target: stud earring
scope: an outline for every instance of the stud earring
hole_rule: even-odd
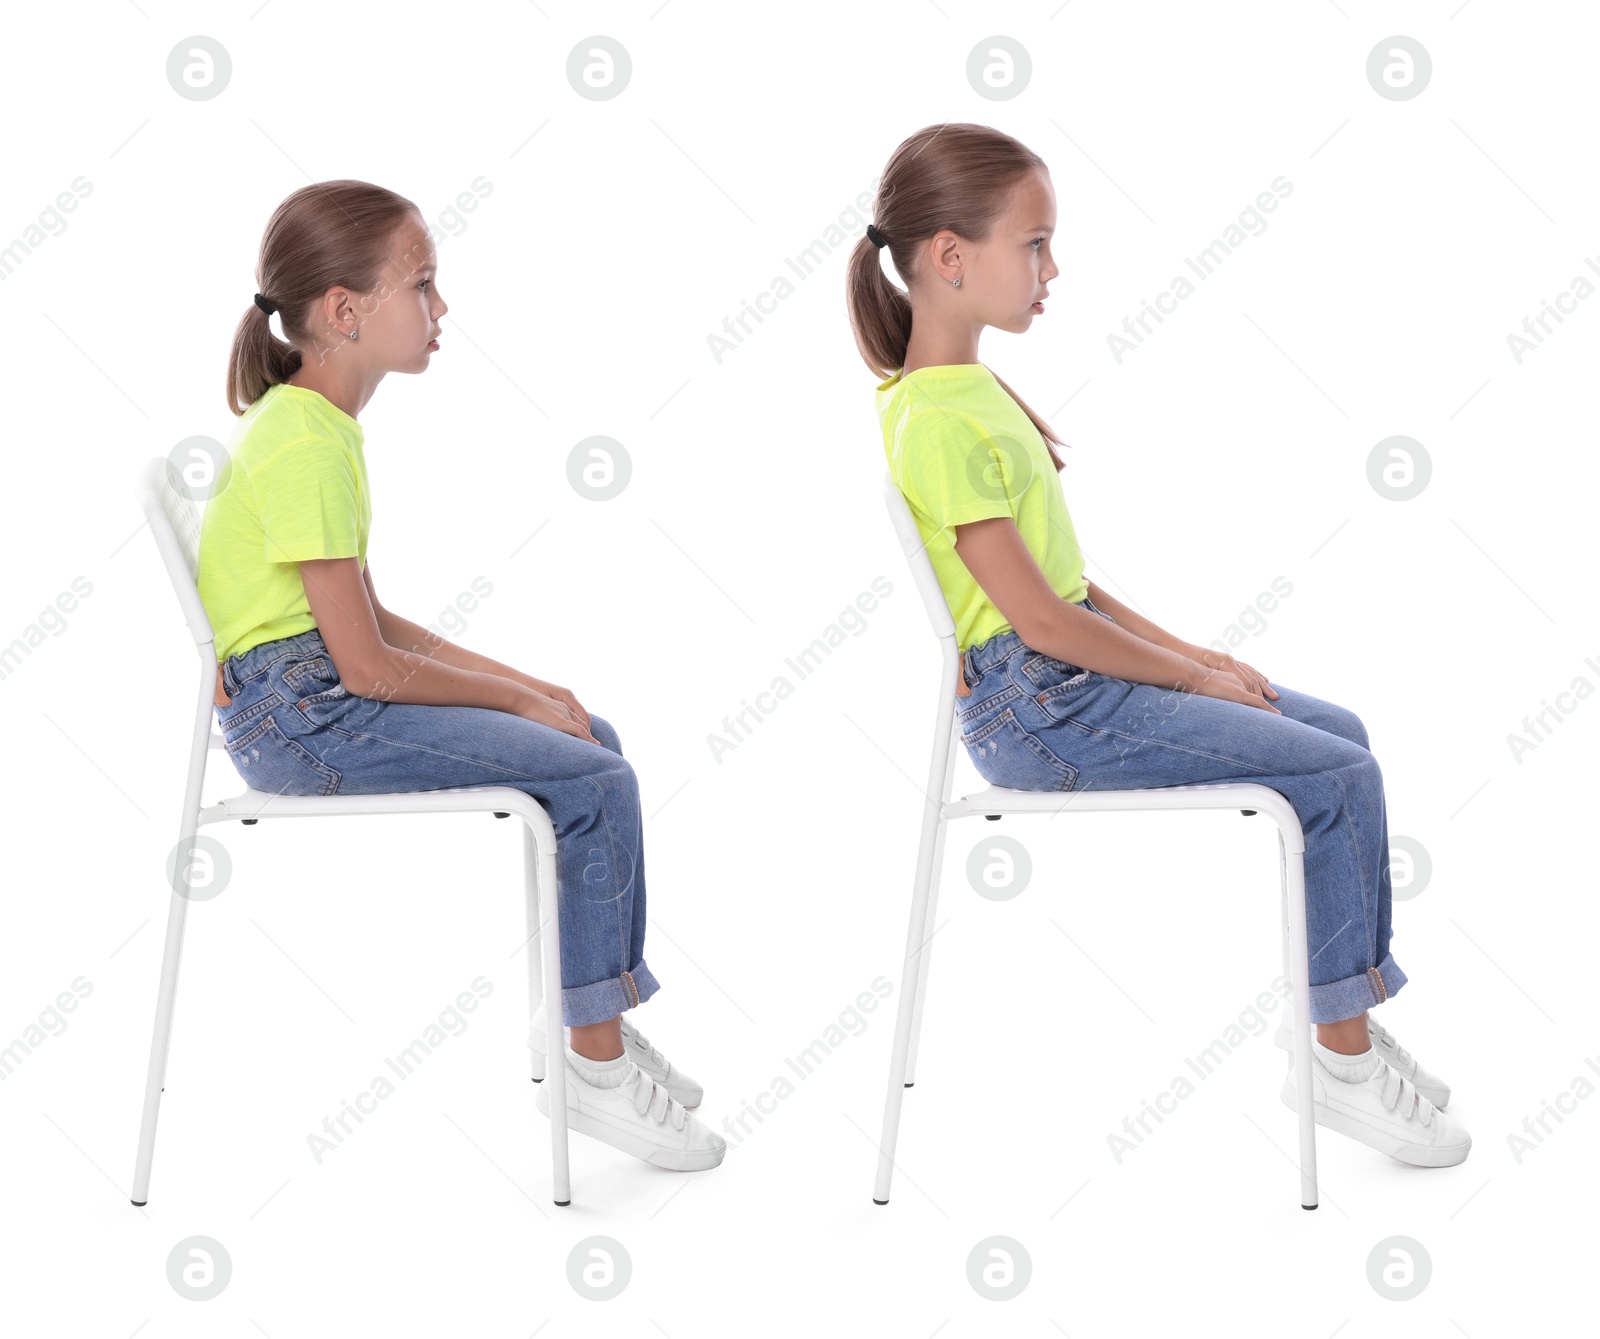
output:
[[[953,286],[960,286],[961,280],[958,276],[953,282]]]
[[[353,343],[358,337],[358,328],[351,331],[348,337]]]

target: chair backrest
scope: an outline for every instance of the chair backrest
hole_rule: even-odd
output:
[[[223,736],[215,729],[214,702],[216,667],[214,631],[197,586],[201,509],[180,486],[167,459],[152,456],[137,476],[135,491],[196,646],[199,659],[182,832],[192,838],[207,766],[208,750],[223,746]]]
[[[199,594],[197,582],[201,508],[174,483],[168,460],[153,456],[141,470],[136,483],[137,498],[146,517],[186,621],[198,645],[214,644],[214,631]]]
[[[911,509],[889,470],[884,474],[884,500],[934,631],[937,637],[954,639],[956,634],[955,624]]]
[[[924,794],[937,809],[950,801],[957,749],[953,747],[957,699],[956,680],[961,671],[955,623],[911,508],[889,470],[884,475],[884,500],[901,547],[916,584],[938,644],[942,664],[928,784]]]

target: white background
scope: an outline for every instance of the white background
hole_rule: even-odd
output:
[[[1580,4],[876,5],[171,5],[149,0],[11,11],[1,243],[24,238],[0,287],[9,458],[0,643],[22,638],[79,576],[93,589],[1,679],[11,863],[0,963],[0,1045],[21,1037],[78,978],[93,988],[0,1082],[6,1331],[74,1335],[578,1334],[596,1320],[620,1333],[1118,1334],[1224,1323],[1234,1334],[1519,1334],[1553,1313],[1592,1327],[1594,1300],[1575,1286],[1592,1210],[1600,1039],[1594,1003],[1593,694],[1519,761],[1509,737],[1574,681],[1600,682],[1592,570],[1594,301],[1585,301],[1519,364],[1506,340],[1600,253],[1600,202],[1589,170],[1596,24]],[[945,119],[999,126],[1049,161],[1059,208],[1053,300],[1025,337],[988,332],[980,353],[1071,442],[1062,482],[1094,580],[1184,638],[1210,643],[1281,576],[1294,588],[1237,653],[1274,679],[1356,709],[1385,771],[1392,830],[1428,851],[1432,881],[1395,907],[1394,955],[1411,979],[1381,1018],[1452,1089],[1475,1148],[1456,1169],[1418,1170],[1320,1131],[1321,1209],[1301,1211],[1274,1014],[1120,1164],[1106,1138],[1172,1082],[1278,975],[1276,842],[1266,821],[1213,812],[1004,821],[1034,860],[1031,886],[1004,903],[977,897],[964,875],[977,824],[951,832],[917,1085],[907,1096],[892,1203],[870,1200],[939,662],[883,507],[881,437],[843,306],[844,259],[867,219],[848,212],[903,137]],[[890,997],[708,1173],[668,1174],[575,1133],[572,1207],[551,1205],[548,1131],[527,1078],[519,838],[513,824],[466,816],[211,828],[236,866],[226,893],[192,908],[148,1208],[128,1203],[193,701],[195,651],[132,493],[139,467],[190,435],[228,436],[223,370],[271,209],[306,182],[352,176],[399,190],[437,224],[445,334],[425,376],[391,376],[362,415],[375,506],[369,560],[386,605],[427,624],[478,576],[494,587],[454,640],[565,685],[616,727],[643,786],[655,997],[634,1021],[708,1091],[700,1116],[721,1129],[882,975]],[[318,1166],[305,1140],[481,974],[494,991],[454,1037]],[[1105,340],[1282,175],[1294,191],[1137,352],[1117,362]],[[859,631],[720,762],[708,738],[881,575],[894,585]],[[843,218],[843,243],[720,363],[706,339]],[[567,453],[592,434],[623,442],[635,472],[622,496],[597,505],[568,487]],[[580,98],[566,78],[568,52],[596,33],[628,49],[632,83],[609,102]],[[1397,33],[1428,49],[1433,80],[1418,98],[1389,101],[1367,82],[1368,52]],[[193,1234],[223,1243],[234,1272],[214,1300],[181,1298],[166,1277],[168,1253]],[[984,1299],[966,1277],[972,1247],[995,1234],[1023,1244],[1034,1272],[1014,1301]],[[997,33],[1028,49],[1032,81],[1013,99],[986,99],[966,80],[968,53]],[[566,1277],[572,1248],[598,1234],[627,1250],[633,1278],[613,1301],[582,1298]],[[1433,465],[1427,489],[1398,503],[1368,482],[1371,449],[1394,434],[1420,441]],[[231,53],[227,90],[193,102],[167,84],[168,53],[198,33]],[[1396,1234],[1427,1250],[1431,1283],[1401,1303],[1368,1283],[1368,1254]],[[1562,1094],[1571,1113],[1519,1161],[1506,1138]],[[29,234],[76,177],[93,184],[74,211]],[[480,175],[493,186],[470,215],[447,212]],[[206,800],[242,785],[215,754]]]

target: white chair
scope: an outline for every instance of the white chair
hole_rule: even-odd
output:
[[[138,477],[135,489],[199,652],[197,690],[179,846],[184,858],[175,862],[165,946],[131,1201],[139,1207],[147,1203],[159,1105],[164,1086],[178,971],[195,858],[195,837],[199,826],[231,820],[253,825],[262,817],[275,818],[482,811],[524,820],[525,904],[528,932],[529,1014],[543,992],[549,1018],[561,1018],[560,948],[557,897],[557,843],[548,813],[528,792],[509,786],[456,787],[406,793],[316,796],[273,795],[247,788],[240,794],[202,808],[201,793],[209,750],[224,747],[213,717],[217,667],[213,630],[197,589],[200,507],[173,484],[164,458],[151,458]],[[570,1205],[565,1064],[550,1066],[554,1203]],[[533,1080],[544,1078],[544,1057],[532,1054]],[[540,892],[550,891],[544,924],[540,920]]]
[[[958,649],[955,626],[914,517],[890,472],[884,478],[885,502],[943,653],[934,737],[917,863],[873,1202],[887,1205],[904,1091],[913,1084],[947,821],[979,814],[994,822],[1003,814],[1082,813],[1115,810],[1237,809],[1269,814],[1278,824],[1280,863],[1280,918],[1284,927],[1284,974],[1292,985],[1295,1045],[1292,1062],[1296,1076],[1300,1150],[1300,1192],[1302,1208],[1318,1207],[1311,1069],[1311,1032],[1302,827],[1288,799],[1268,786],[1250,783],[1218,783],[1116,791],[1087,789],[1066,794],[990,786],[952,802]]]

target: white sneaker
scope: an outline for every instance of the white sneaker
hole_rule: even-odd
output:
[[[1416,1087],[1380,1058],[1376,1071],[1365,1081],[1347,1082],[1336,1078],[1313,1051],[1312,1058],[1312,1083],[1315,1122],[1352,1138],[1401,1161],[1416,1166],[1452,1166],[1463,1161],[1471,1148],[1471,1137],[1458,1120],[1439,1111]],[[1281,1099],[1293,1112],[1298,1110],[1293,1062],[1281,1088]]]
[[[720,1165],[726,1150],[726,1140],[705,1126],[630,1060],[622,1085],[612,1088],[592,1086],[565,1054],[568,1128],[590,1135],[656,1166],[679,1171],[699,1171]],[[541,1083],[536,1092],[536,1103],[541,1113],[550,1116],[549,1087]]]
[[[701,1084],[677,1068],[639,1032],[629,1024],[625,1013],[621,1020],[621,1031],[625,1054],[629,1055],[646,1075],[665,1087],[669,1095],[690,1111],[698,1108],[703,1100],[703,1088]],[[541,998],[530,1021],[529,1048],[541,1056],[548,1058],[546,1031],[547,1009]],[[566,1041],[566,1030],[563,1026],[563,1040]]]
[[[1423,1068],[1409,1052],[1399,1045],[1398,1040],[1379,1023],[1368,1011],[1368,1035],[1374,1048],[1383,1060],[1414,1085],[1420,1095],[1426,1097],[1436,1108],[1443,1110],[1448,1104],[1451,1093],[1449,1085]],[[1274,1038],[1275,1044],[1293,1056],[1292,1025],[1286,1018],[1278,1028]]]

